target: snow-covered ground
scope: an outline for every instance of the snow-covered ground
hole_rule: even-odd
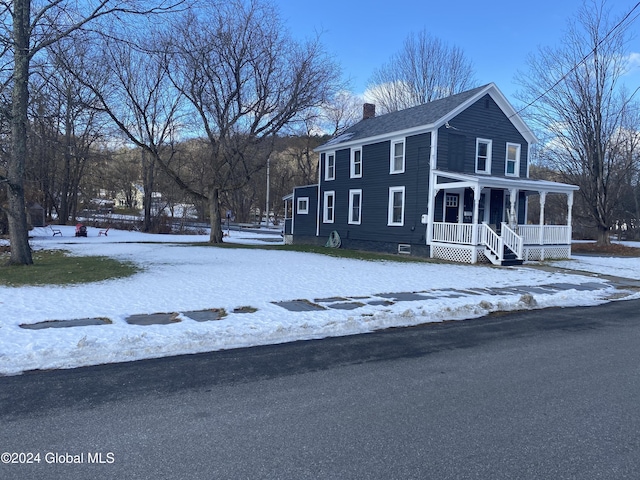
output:
[[[135,262],[142,267],[141,272],[129,278],[74,286],[0,287],[0,374],[17,374],[27,370],[62,368],[233,348],[369,332],[383,328],[480,317],[494,311],[560,306],[593,305],[609,301],[617,290],[603,280],[524,267],[508,268],[430,263],[404,263],[342,259],[316,254],[255,249],[220,248],[185,245],[189,242],[208,240],[206,236],[156,235],[110,230],[108,237],[98,235],[98,229],[89,227],[87,238],[74,238],[74,227],[62,227],[63,236],[52,236],[49,228],[34,229],[31,244],[34,249],[62,248],[74,255],[102,255]],[[565,268],[640,279],[640,259],[582,257],[556,264]],[[291,311],[275,303],[304,299],[314,302],[334,297],[364,305],[352,310],[329,308],[313,311]],[[88,318],[107,318],[112,322],[106,325],[32,330],[21,328],[21,324]],[[533,299],[518,292],[496,294],[495,289],[501,287],[532,287],[559,283],[581,284],[599,282],[603,288],[558,290],[533,289]],[[131,325],[125,321],[130,315],[177,312],[179,322],[166,325]],[[280,235],[272,233],[231,231],[227,242],[254,244],[278,241]],[[386,293],[422,292],[428,299],[401,301],[388,305],[370,305],[369,300],[386,300]],[[196,322],[183,312],[223,308],[227,315],[216,321]],[[492,288],[493,292],[452,292],[458,290]],[[233,311],[251,306],[250,313]]]

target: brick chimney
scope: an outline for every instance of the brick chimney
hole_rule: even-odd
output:
[[[375,116],[375,104],[374,104],[367,103],[363,104],[363,120],[376,117]]]

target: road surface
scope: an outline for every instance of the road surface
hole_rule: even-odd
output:
[[[598,307],[539,310],[363,335],[61,371],[39,372],[0,378],[0,479],[346,479],[640,479],[640,301],[621,301]]]

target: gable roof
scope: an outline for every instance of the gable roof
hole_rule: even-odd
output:
[[[518,130],[529,143],[536,143],[536,138],[518,114],[494,84],[490,83],[464,92],[406,109],[362,120],[345,131],[314,150],[319,152],[348,147],[352,144],[359,144],[366,139],[381,141],[391,137],[418,133],[438,128],[452,118],[487,94],[492,97]]]

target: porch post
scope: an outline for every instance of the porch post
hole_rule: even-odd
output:
[[[510,210],[509,219],[510,227],[517,226],[517,216],[515,206],[517,200],[518,194],[518,190],[514,188],[510,190]]]
[[[479,208],[481,189],[479,185],[473,186],[474,202],[473,212],[472,231],[472,263],[477,263],[477,256],[478,234]]]
[[[567,214],[568,236],[566,240],[569,245],[571,244],[572,234],[572,212],[573,200],[574,196],[573,192],[571,192],[567,194],[568,213]]]
[[[544,212],[546,200],[546,196],[547,192],[542,191],[539,192],[540,200],[540,225],[539,240],[539,244],[542,246],[540,256],[540,260],[543,261],[545,260],[544,235]]]
[[[284,220],[283,218],[285,228],[283,230],[285,234],[290,233],[288,234],[292,234],[292,231],[288,232],[286,232],[286,225],[288,218],[287,213],[288,215],[289,205],[289,200],[285,198],[284,203]],[[291,225],[291,230],[293,230],[293,218],[292,218]],[[292,207],[291,211],[292,213],[292,217],[293,217],[293,207]],[[291,199],[291,204],[293,205],[293,199]]]
[[[540,200],[539,198],[540,204],[540,221],[539,244],[542,245],[544,244],[544,215],[546,199],[546,192],[542,191],[539,194]]]
[[[435,198],[439,191],[431,184],[435,183],[436,176],[435,175],[430,178],[428,205],[427,204],[427,210],[428,216],[426,237],[427,245],[431,245],[433,241],[433,234],[435,218],[434,216],[435,204]]]
[[[481,191],[481,186],[473,186],[474,197],[473,222],[474,228],[472,234],[472,241],[473,245],[477,245],[477,226],[479,222],[479,207]]]

